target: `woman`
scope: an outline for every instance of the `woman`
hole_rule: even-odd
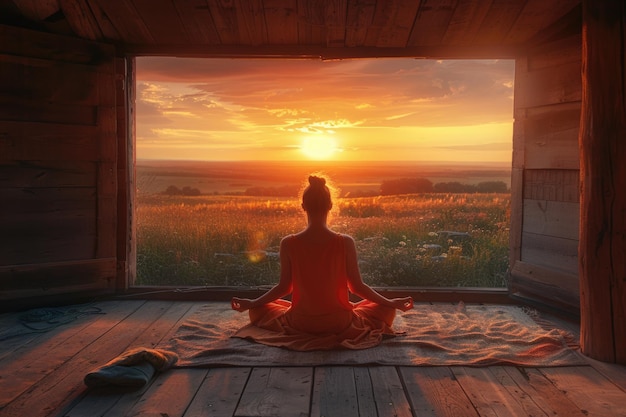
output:
[[[283,238],[280,245],[281,272],[279,283],[267,292],[254,300],[235,297],[231,301],[232,308],[240,312],[249,311],[251,323],[238,331],[234,336],[253,340],[268,345],[303,351],[341,348],[362,349],[378,345],[384,336],[397,334],[391,328],[397,309],[405,311],[414,306],[411,297],[388,299],[375,291],[363,282],[358,266],[356,248],[352,237],[334,232],[327,227],[328,215],[332,207],[331,193],[324,178],[310,175],[309,184],[302,194],[302,206],[307,216],[307,226],[303,231]],[[364,300],[355,304],[349,301],[349,291]],[[289,294],[293,295],[291,303],[280,298]]]

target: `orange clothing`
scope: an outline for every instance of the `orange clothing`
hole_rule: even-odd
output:
[[[336,234],[330,243],[321,245],[310,242],[297,235],[291,235],[284,238],[281,256],[289,257],[293,287],[292,302],[280,299],[249,311],[251,323],[238,331],[234,336],[253,340],[263,344],[301,351],[314,350],[325,350],[338,348],[361,349],[372,347],[380,343],[384,335],[394,335],[391,326],[395,316],[395,309],[366,301],[354,305],[349,301],[348,280],[346,271],[345,248],[347,236]]]

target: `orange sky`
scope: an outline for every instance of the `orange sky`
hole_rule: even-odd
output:
[[[511,162],[514,62],[507,60],[463,60],[371,59],[322,62],[317,60],[137,58],[137,158],[142,159],[232,160],[279,160],[318,159],[339,160],[468,161]]]

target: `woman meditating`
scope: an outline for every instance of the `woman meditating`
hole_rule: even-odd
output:
[[[234,297],[231,302],[232,308],[240,312],[249,311],[251,323],[240,329],[234,336],[253,340],[260,343],[299,351],[335,349],[339,348],[364,349],[378,345],[384,336],[392,336],[396,334],[391,328],[397,309],[405,311],[413,307],[412,297],[388,299],[364,283],[360,275],[355,244],[352,237],[332,231],[327,226],[328,215],[332,207],[331,193],[323,177],[309,176],[309,184],[302,194],[302,206],[307,216],[308,226],[299,233],[284,237],[280,244],[280,256],[281,270],[279,282],[267,292],[254,300]],[[364,300],[356,303],[349,302],[349,291]],[[289,294],[293,295],[291,303],[280,298]]]

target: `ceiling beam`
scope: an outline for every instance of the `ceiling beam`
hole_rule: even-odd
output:
[[[207,58],[312,58],[326,60],[336,60],[358,58],[383,58],[406,57],[438,59],[512,59],[523,54],[526,49],[523,45],[504,46],[498,45],[476,46],[444,46],[440,45],[432,46],[406,47],[366,47],[332,48],[314,45],[262,45],[258,46],[236,45],[127,45],[119,45],[121,51],[129,55],[138,56],[202,57]]]

